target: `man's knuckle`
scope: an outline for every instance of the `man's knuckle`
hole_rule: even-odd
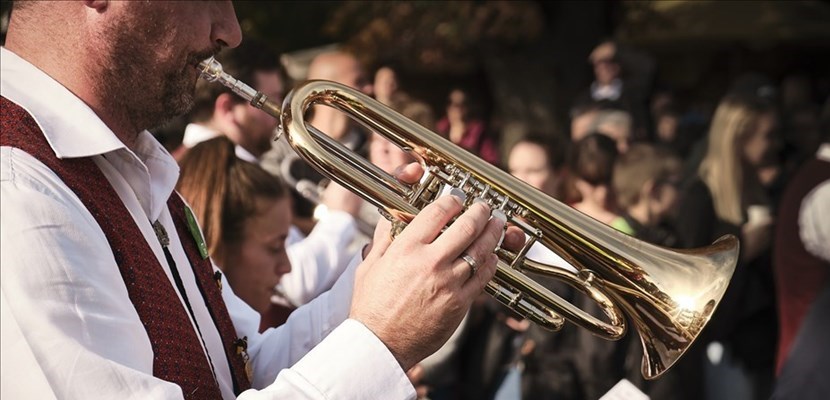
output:
[[[464,219],[459,219],[456,223],[461,234],[465,237],[469,237],[471,238],[476,236],[477,230],[474,224],[470,220]]]

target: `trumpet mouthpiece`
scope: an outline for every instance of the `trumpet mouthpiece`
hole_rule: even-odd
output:
[[[216,82],[221,77],[224,72],[222,66],[214,57],[211,57],[202,61],[198,64],[198,68],[200,71],[200,77],[210,82]]]

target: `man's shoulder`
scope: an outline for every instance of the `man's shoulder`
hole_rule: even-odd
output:
[[[14,147],[2,146],[0,150],[0,181],[3,187],[2,193],[5,201],[18,196],[28,196],[37,193],[59,202],[64,203],[71,198],[75,197],[73,193],[52,170],[39,160],[25,151]]]

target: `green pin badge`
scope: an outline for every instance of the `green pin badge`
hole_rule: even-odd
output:
[[[200,254],[203,259],[208,259],[208,250],[205,242],[199,227],[193,214],[189,207],[185,206],[185,212],[189,231],[195,240]]]

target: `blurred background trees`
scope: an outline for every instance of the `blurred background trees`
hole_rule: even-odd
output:
[[[440,116],[449,90],[457,85],[468,89],[507,146],[515,136],[531,128],[551,133],[565,129],[573,97],[591,82],[591,70],[586,57],[600,40],[614,37],[628,49],[630,68],[643,69],[655,87],[668,88],[688,102],[714,103],[733,79],[744,72],[760,72],[776,80],[793,71],[811,77],[819,104],[830,92],[830,4],[827,0],[803,1],[522,1],[238,1],[234,3],[245,35],[261,38],[282,53],[289,54],[332,44],[354,51],[371,71],[381,64],[390,64],[398,68],[405,91],[428,102]],[[3,24],[7,23],[10,1],[2,1]]]

